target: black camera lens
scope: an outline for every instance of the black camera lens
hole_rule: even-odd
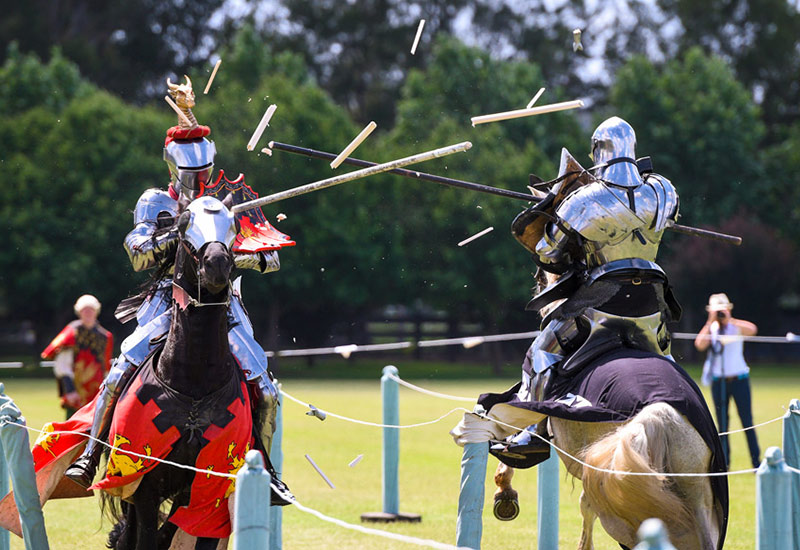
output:
[[[718,311],[716,315],[718,319],[725,319],[726,317],[726,315],[724,311]]]

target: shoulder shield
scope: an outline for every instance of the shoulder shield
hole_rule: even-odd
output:
[[[178,206],[176,201],[167,192],[157,189],[147,189],[140,197],[137,202],[134,212],[134,224],[138,224],[144,222],[149,222],[156,223],[161,212],[173,217],[177,215]]]
[[[593,178],[569,152],[566,148],[562,148],[558,177],[552,181],[550,191],[546,197],[519,214],[514,220],[511,227],[513,235],[524,248],[533,254],[536,254],[536,245],[542,239],[546,223],[554,219],[555,210],[564,198],[574,190],[591,182]]]

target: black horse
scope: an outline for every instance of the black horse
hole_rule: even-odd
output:
[[[259,447],[259,426],[253,426],[247,384],[229,348],[227,306],[230,299],[230,277],[233,266],[231,234],[236,235],[233,217],[223,202],[207,197],[195,201],[177,222],[182,234],[176,253],[171,326],[166,339],[142,366],[121,397],[115,415],[145,410],[158,412],[151,418],[129,419],[128,425],[152,422],[154,436],[172,433],[174,441],[168,445],[165,459],[176,463],[200,466],[199,457],[214,444],[227,448],[227,456],[223,456],[225,473],[235,471],[251,444]],[[106,480],[113,471],[122,476],[150,464],[133,495],[120,502],[118,498],[111,504],[112,514],[118,522],[109,536],[108,548],[145,550],[168,548],[177,529],[175,518],[190,508],[204,489],[196,484],[217,482],[229,485],[219,511],[220,499],[198,512],[204,517],[214,513],[227,522],[227,498],[234,487],[231,480],[206,475],[147,460],[111,452]],[[210,441],[211,436],[230,426],[252,426],[244,444],[233,440]],[[217,547],[219,537],[205,536],[187,531],[197,536],[196,549],[212,549]],[[124,433],[117,433],[112,423],[112,438],[115,444],[128,441]],[[159,511],[167,500],[173,501],[166,518]],[[234,417],[234,410],[245,411],[245,418]],[[186,238],[187,226],[195,238]],[[199,245],[198,234],[206,241]],[[105,505],[111,497],[104,493]],[[212,466],[201,466],[205,469],[218,469]],[[123,405],[132,402],[132,409]]]

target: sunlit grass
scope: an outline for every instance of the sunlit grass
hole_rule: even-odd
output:
[[[323,422],[305,415],[302,407],[287,400],[284,406],[284,479],[301,502],[328,515],[357,524],[361,513],[381,510],[381,429],[349,423],[330,417]],[[401,511],[422,514],[421,524],[378,526],[386,530],[454,544],[461,451],[447,433],[462,415],[457,411],[438,424],[401,431],[400,488]],[[297,398],[338,414],[379,423],[381,419],[379,371],[376,367],[373,380],[319,380],[285,379],[283,388]],[[53,501],[44,509],[52,549],[103,548],[109,524],[101,522],[98,500],[89,498],[70,501]],[[527,549],[536,547],[536,471],[519,471],[513,481],[520,494],[522,513],[514,522],[497,522],[491,515],[492,474],[497,461],[490,459],[487,484],[483,539],[483,548]],[[360,534],[323,522],[296,509],[284,508],[284,548],[312,547],[326,549],[359,548],[381,550],[411,547],[406,544]],[[800,397],[800,384],[790,369],[753,368],[754,421],[762,422],[782,415],[791,398]],[[755,546],[755,478],[753,474],[730,477],[731,511],[726,550],[749,550]],[[47,421],[62,418],[52,381],[19,379],[6,381],[6,391],[19,404],[31,427],[39,427]],[[408,424],[432,420],[462,405],[457,402],[447,401],[400,389],[400,424]],[[580,530],[579,496],[581,483],[563,479],[560,491],[560,547],[576,548]],[[507,389],[513,379],[457,381],[417,380],[424,387],[445,393],[467,396]],[[743,433],[732,436],[733,471],[750,467]],[[762,450],[782,442],[780,421],[757,429]],[[616,546],[597,525],[595,543],[597,550],[617,550]],[[337,487],[331,490],[302,455],[309,454]],[[22,542],[12,535],[11,549],[23,549]],[[360,453],[365,457],[352,468],[347,465]],[[741,427],[734,413],[730,429]],[[399,364],[401,377],[405,369]]]

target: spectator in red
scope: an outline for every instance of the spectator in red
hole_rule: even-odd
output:
[[[54,373],[57,379],[62,408],[66,409],[68,418],[76,411],[91,401],[95,396],[109,369],[113,345],[113,336],[96,321],[102,305],[96,297],[87,294],[80,297],[73,306],[78,319],[67,325],[53,340],[42,353],[41,357],[46,360],[55,360]]]

